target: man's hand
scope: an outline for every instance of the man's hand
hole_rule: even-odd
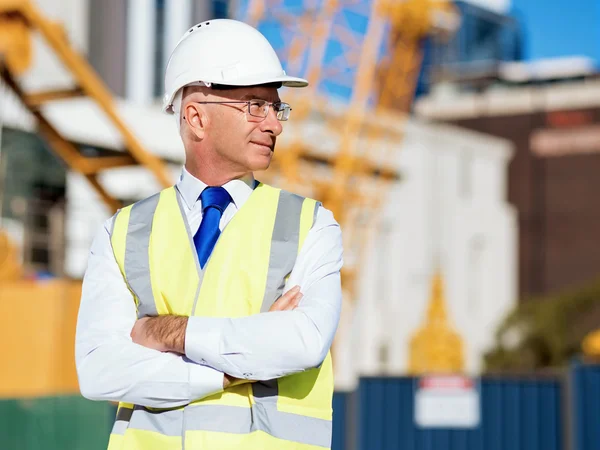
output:
[[[171,352],[181,354],[185,354],[185,335],[188,318],[180,316],[164,315],[165,316],[147,317],[137,320],[131,332],[133,342],[148,348],[154,349],[163,352]]]
[[[287,311],[295,309],[304,295],[300,293],[300,287],[296,286],[287,292],[273,303],[268,312],[279,311]],[[224,389],[249,382],[253,382],[253,380],[239,379],[224,373],[223,386]]]
[[[295,286],[274,302],[268,312],[279,311],[287,311],[295,309],[298,305],[303,296],[303,295],[300,291],[300,286]]]

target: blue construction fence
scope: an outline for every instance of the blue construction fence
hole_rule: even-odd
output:
[[[585,450],[600,449],[600,366],[574,364],[570,374],[570,381],[573,389],[571,394],[573,407],[572,409],[571,424],[573,431],[572,450]]]
[[[479,407],[479,424],[472,428],[424,428],[417,425],[415,417],[415,397],[419,387],[419,379],[410,377],[366,377],[361,379],[356,390],[352,392],[335,392],[334,403],[333,450],[600,450],[600,366],[590,365],[574,362],[570,368],[562,372],[537,376],[485,376],[478,379]]]

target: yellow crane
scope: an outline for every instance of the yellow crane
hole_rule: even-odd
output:
[[[138,165],[144,167],[151,172],[162,186],[169,187],[172,182],[162,161],[144,148],[139,141],[128,128],[117,112],[112,94],[85,58],[76,51],[68,41],[65,31],[61,25],[46,18],[31,0],[0,0],[0,75],[8,87],[15,93],[37,122],[38,131],[58,157],[66,163],[70,170],[80,173],[86,178],[110,209],[115,211],[123,205],[109,193],[101,183],[99,175],[105,170],[121,167]],[[76,145],[64,138],[44,115],[42,107],[49,102],[76,97],[86,97],[93,101],[108,118],[120,135],[125,146],[123,155],[107,157],[88,157],[81,153]],[[28,69],[33,59],[32,40],[32,33],[37,33],[49,46],[73,78],[75,85],[69,89],[35,92],[26,92],[18,81],[18,76]]]
[[[296,74],[306,60],[305,75],[311,85],[310,95],[294,96],[292,103],[304,119],[312,115],[325,121],[332,141],[336,141],[335,150],[325,161],[331,170],[329,176],[311,177],[311,173],[320,173],[314,168],[324,162],[322,158],[317,157],[315,147],[323,144],[309,145],[305,137],[292,140],[279,147],[278,165],[273,167],[272,174],[295,189],[302,189],[302,185],[329,208],[344,228],[345,234],[354,238],[345,245],[362,255],[364,237],[357,228],[356,211],[360,210],[364,216],[374,217],[384,196],[386,185],[397,177],[393,164],[402,143],[403,134],[401,125],[411,107],[422,62],[422,41],[429,37],[444,38],[450,36],[459,24],[458,15],[448,0],[327,0],[320,2],[305,0],[303,14],[289,9],[285,0],[251,0],[245,19],[258,26],[263,20],[276,21],[284,28],[288,43],[278,50],[282,58],[294,67]],[[332,112],[336,107],[323,98],[321,82],[335,80],[352,94],[341,112]],[[343,273],[344,285],[352,299],[354,292],[357,266],[345,266]],[[345,17],[346,12],[366,24],[364,30],[357,31]],[[339,55],[325,59],[326,48],[332,41],[339,49]],[[368,155],[379,147],[379,163]],[[387,50],[383,59],[379,61],[379,51],[384,45]],[[355,75],[348,80],[347,72]]]
[[[386,136],[397,152],[403,134],[386,125],[392,120],[402,120],[402,114],[410,110],[421,65],[423,40],[427,37],[450,35],[458,24],[458,17],[448,0],[325,0],[321,2],[305,0],[302,14],[291,11],[284,0],[250,0],[245,20],[259,26],[263,20],[277,21],[288,35],[288,42],[279,51],[281,57],[298,72],[302,67],[303,58],[307,60],[304,71],[313,89],[308,96],[304,93],[294,95],[295,118],[298,108],[302,119],[316,113],[322,115],[334,135],[340,139],[333,157],[326,161],[333,167],[333,176],[326,183],[321,179],[311,180],[318,188],[319,196],[342,222],[352,202],[348,202],[348,193],[353,192],[354,176],[372,172],[388,180],[394,177],[394,170],[385,162],[378,166],[365,156],[366,149],[358,147],[361,139],[367,137],[367,143]],[[289,166],[284,168],[276,167],[273,172],[280,176],[283,171],[283,182],[299,183],[300,160],[315,161],[315,150],[305,143],[294,140],[279,151]],[[329,114],[328,110],[335,108],[319,91],[322,81],[340,78],[349,70],[356,73],[346,84],[351,94],[342,114]],[[353,30],[349,22],[339,19],[344,10],[361,17],[367,24],[365,32]],[[341,52],[336,58],[325,59],[325,49],[329,41],[337,41]],[[379,49],[387,44],[387,51],[383,61],[379,61]],[[373,94],[376,98],[374,104],[370,101]],[[290,160],[285,159],[290,154],[295,155]],[[303,180],[309,174],[302,172]],[[388,34],[386,24],[391,26]]]

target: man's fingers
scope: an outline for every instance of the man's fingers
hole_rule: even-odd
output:
[[[298,306],[300,302],[303,297],[303,295],[302,293],[298,293],[294,298],[291,303],[291,308],[289,309],[294,309]]]
[[[270,312],[274,311],[278,311],[282,310],[286,307],[290,300],[289,301],[289,296],[284,295],[275,301],[269,310]]]
[[[286,297],[290,300],[292,300],[299,292],[300,294],[300,288],[299,286],[295,286],[295,287],[291,289],[282,296],[282,298]]]
[[[269,310],[270,312],[275,311],[283,311],[293,309],[296,305],[297,307],[296,298],[298,295],[303,296],[300,292],[300,287],[296,286],[288,291],[278,299],[276,301]]]
[[[282,309],[283,311],[287,311],[295,309],[299,304],[303,296],[299,291],[295,296],[290,299]]]

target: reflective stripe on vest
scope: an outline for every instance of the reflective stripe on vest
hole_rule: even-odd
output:
[[[153,411],[136,405],[134,409],[126,408],[120,408],[111,434],[124,435],[127,429],[142,430],[156,432],[168,436],[181,437],[184,415],[187,430],[195,430],[239,434],[246,434],[260,430],[274,437],[284,440],[302,443],[319,447],[329,447],[331,440],[330,422],[324,420],[277,411],[275,403],[268,403],[264,405],[252,405],[250,415],[246,408],[222,405],[193,406],[185,409],[178,409],[162,411]]]
[[[112,239],[115,256],[138,307],[138,316],[172,314],[230,317],[238,317],[267,311],[281,294],[305,238],[315,219],[318,206],[316,202],[261,184],[255,190],[224,230],[204,271],[200,270],[190,230],[185,220],[180,198],[175,189],[171,188],[121,211],[115,219]],[[328,448],[331,442],[331,398],[333,390],[331,359],[329,354],[320,367],[276,380],[241,385],[193,403],[184,408],[159,411],[121,403],[112,433],[110,449],[138,448],[128,443],[137,435],[140,441],[158,433],[172,445],[177,437],[182,438],[181,445],[188,441],[193,449],[196,441],[217,448],[227,448],[223,433],[241,436],[240,448],[288,449],[281,440],[296,444],[291,449]],[[172,279],[184,280],[188,283],[169,283]],[[238,304],[229,305],[231,299],[238,299]],[[169,261],[168,266],[160,261]]]

